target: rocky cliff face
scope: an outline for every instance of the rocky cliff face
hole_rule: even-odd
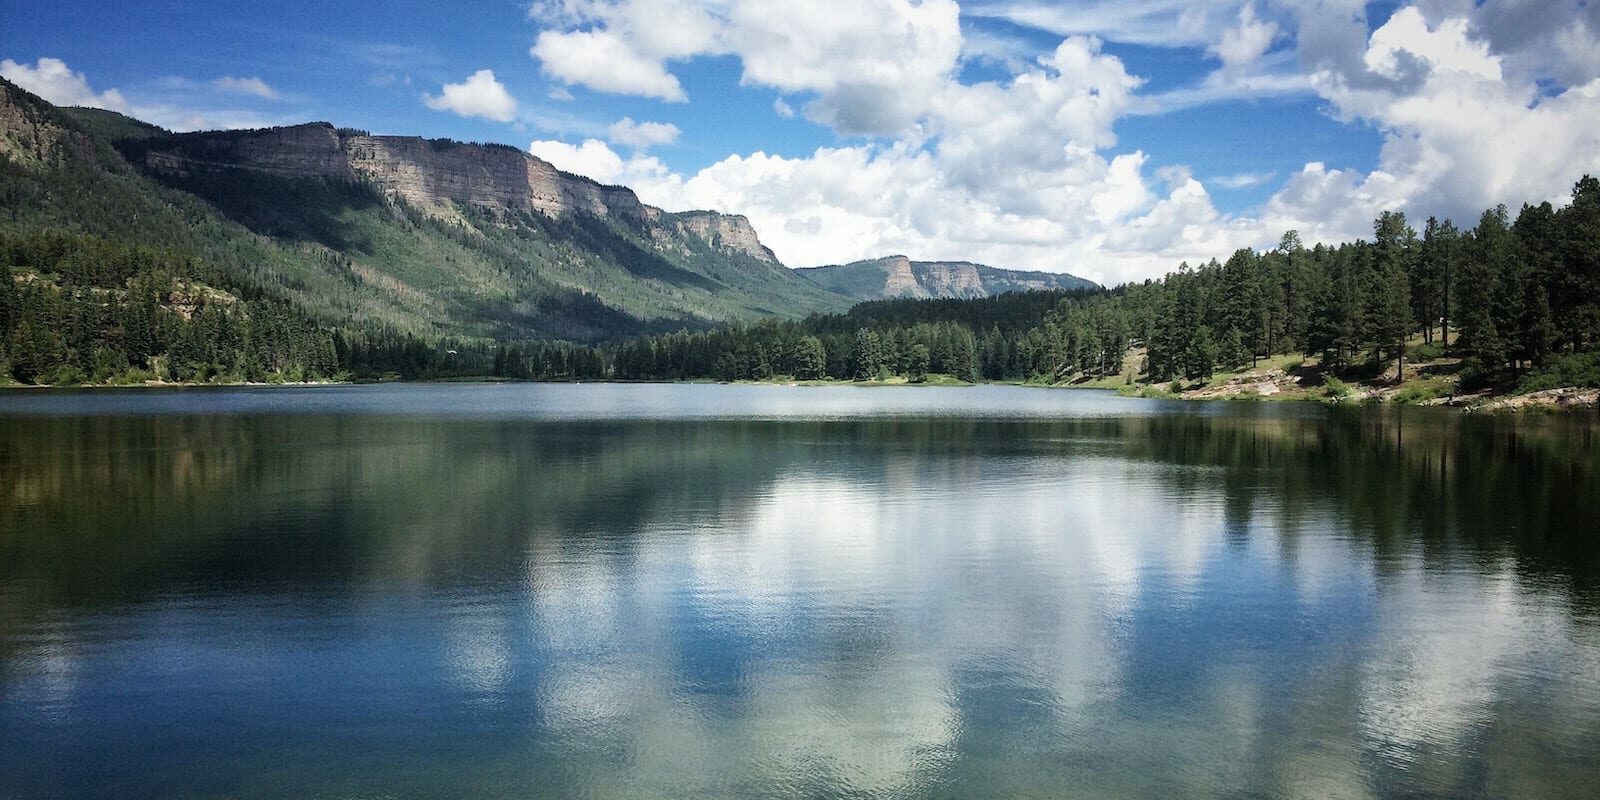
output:
[[[714,248],[727,252],[740,254],[777,264],[777,259],[770,249],[762,244],[748,219],[742,215],[730,215],[707,211],[693,211],[667,215],[668,219],[680,232],[704,240]]]
[[[242,168],[284,178],[319,178],[351,181],[356,177],[340,146],[340,138],[331,126],[323,124],[308,124],[289,127],[237,132],[187,134],[175,136],[143,152],[144,167],[166,174],[185,175],[228,168]]]
[[[1071,274],[1001,269],[978,264],[973,265],[984,290],[989,296],[1012,291],[1051,290],[1063,290],[1072,291],[1102,288],[1097,283]]]
[[[933,296],[918,281],[909,258],[897,255],[883,259],[878,262],[884,271],[883,297],[906,297],[925,298]]]
[[[673,233],[697,237],[714,248],[776,264],[778,259],[761,242],[746,218],[706,211],[671,214],[641,202],[633,190],[562,172],[549,163],[513,147],[394,136],[374,136],[363,132],[338,130],[323,122],[254,131],[215,132],[174,136],[143,151],[144,167],[167,174],[186,175],[205,170],[246,169],[281,177],[367,182],[412,206],[447,217],[454,215],[456,203],[499,211],[532,211],[555,217],[575,213],[617,217],[652,227],[652,236],[665,244]]]
[[[642,204],[630,189],[605,186],[589,179],[560,172],[552,164],[509,146],[464,144],[419,138],[349,134],[340,137],[340,145],[353,171],[391,194],[421,208],[445,207],[454,202],[503,210],[530,210],[556,216],[577,211],[601,216],[616,215],[639,221],[655,218],[659,212]]]
[[[1005,270],[968,262],[921,262],[898,255],[843,265],[802,269],[797,271],[826,288],[858,300],[893,298],[982,298],[1013,291],[1094,288],[1096,284],[1069,274]]]
[[[984,297],[990,294],[983,284],[976,265],[968,262],[917,262],[914,266],[921,284],[931,296],[946,298],[969,298]]]
[[[0,79],[0,155],[20,161],[49,161],[70,155],[92,159],[93,147],[86,137],[75,135],[56,120],[52,119],[47,106],[7,81]]]

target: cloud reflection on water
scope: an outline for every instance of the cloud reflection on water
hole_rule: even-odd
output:
[[[290,762],[305,785],[369,789],[398,774],[418,788],[501,796],[557,784],[599,796],[720,795],[1381,796],[1399,793],[1579,796],[1595,775],[1600,726],[1600,648],[1591,563],[1559,545],[1562,523],[1594,512],[1585,487],[1593,456],[1529,434],[1504,473],[1440,471],[1435,458],[1490,465],[1504,432],[1423,427],[1399,450],[1379,411],[1350,423],[1250,416],[1123,420],[560,423],[350,419],[124,420],[97,435],[163,442],[157,449],[96,448],[67,420],[9,432],[27,440],[28,503],[8,506],[10,563],[0,567],[0,590],[20,600],[0,618],[0,723],[90,763],[126,763],[131,734],[152,723],[174,753],[148,752],[150,778],[197,763],[246,783]],[[376,773],[355,766],[339,742],[406,753]],[[245,760],[208,738],[224,721],[263,755]],[[0,771],[59,786],[15,755],[0,755]],[[105,484],[99,501],[75,504],[71,487],[86,474]],[[157,698],[174,712],[151,723],[129,698]],[[1512,517],[1541,536],[1527,541],[1493,532]],[[1546,473],[1536,508],[1517,474]],[[238,448],[225,462],[204,458],[220,439]]]

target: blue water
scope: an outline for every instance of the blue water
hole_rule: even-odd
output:
[[[1142,401],[1095,393],[1028,389],[597,385],[403,385],[399,386],[0,394],[0,797],[1591,797],[1600,779],[1600,454],[1588,419],[1478,419],[1432,410]]]

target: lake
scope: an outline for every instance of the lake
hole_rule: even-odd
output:
[[[1016,388],[809,388],[696,385],[433,385],[0,393],[0,798],[372,798],[1595,797],[1600,777],[1600,428],[1588,417],[1481,418],[1433,409],[1130,400],[1101,393]]]

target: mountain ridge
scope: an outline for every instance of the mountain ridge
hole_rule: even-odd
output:
[[[187,177],[197,170],[245,169],[288,179],[366,180],[388,194],[444,219],[460,219],[451,204],[460,203],[498,212],[530,210],[553,216],[582,212],[604,217],[615,215],[635,222],[671,224],[684,234],[697,236],[712,246],[773,263],[780,263],[743,215],[704,210],[669,212],[642,202],[632,189],[565,172],[533,154],[508,145],[368,133],[320,121],[273,128],[172,134],[164,138],[144,138],[131,154],[149,170],[170,176]]]
[[[898,254],[837,265],[800,268],[794,270],[825,287],[860,301],[898,298],[933,299],[982,298],[1013,291],[1042,290],[1080,290],[1100,288],[1098,284],[1070,274],[1004,269],[964,260],[938,261],[916,261]]]
[[[623,336],[844,309],[851,302],[790,271],[764,246],[746,217],[707,211],[669,212],[642,203],[632,190],[569,174],[515,147],[389,136],[313,123],[265,129],[174,134],[111,111],[58,108],[8,82],[0,82],[0,149],[8,184],[0,199],[0,232],[77,231],[120,241],[184,250],[215,262],[250,286],[294,302],[324,323],[337,326],[376,326],[423,335],[598,341]]]
[[[318,122],[257,129],[174,133],[110,110],[59,107],[0,79],[0,153],[10,185],[0,199],[0,233],[65,230],[196,254],[233,274],[243,287],[281,297],[326,325],[385,329],[426,336],[562,339],[581,342],[843,310],[856,302],[887,297],[984,297],[1008,291],[1093,287],[1072,276],[998,269],[966,261],[914,262],[903,256],[827,268],[789,269],[766,247],[746,216],[707,210],[671,212],[644,203],[633,190],[562,171],[543,159],[513,146],[387,135]]]

